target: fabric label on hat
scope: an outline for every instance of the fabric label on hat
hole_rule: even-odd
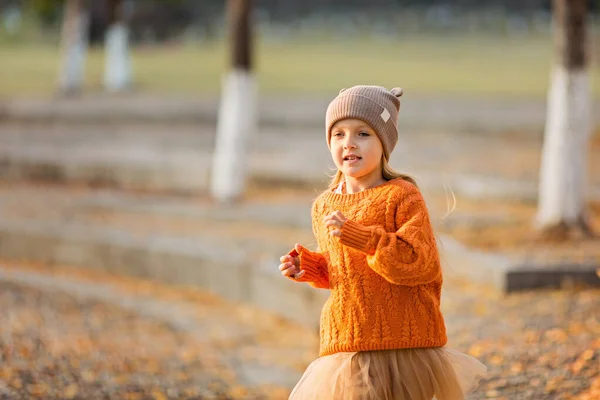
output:
[[[381,114],[381,118],[382,118],[384,122],[386,122],[390,119],[391,115],[388,110],[384,107],[383,112]]]

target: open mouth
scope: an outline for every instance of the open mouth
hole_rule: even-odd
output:
[[[357,156],[351,155],[352,156],[347,156],[343,158],[344,161],[355,162],[360,160],[362,158]]]

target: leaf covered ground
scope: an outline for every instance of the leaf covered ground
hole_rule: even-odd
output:
[[[228,303],[193,289],[175,288],[154,283],[66,268],[50,268],[39,265],[2,263],[5,270],[17,269],[36,276],[68,281],[75,287],[103,284],[130,298],[157,299],[172,305],[174,311],[182,305],[195,312],[180,315],[186,324],[176,324],[171,321],[110,302],[83,296],[77,293],[4,280],[0,284],[0,398],[107,399],[286,399],[290,386],[240,384],[235,368],[243,363],[267,364],[299,374],[317,354],[317,333],[256,310]],[[600,395],[600,291],[580,288],[523,293],[506,296],[477,285],[449,278],[444,293],[444,309],[451,346],[479,358],[489,367],[489,373],[469,399],[598,399]],[[226,338],[220,333],[210,336],[197,333],[223,327],[223,332],[236,331],[240,334]]]

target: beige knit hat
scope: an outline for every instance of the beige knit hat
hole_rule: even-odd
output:
[[[400,88],[394,88],[389,91],[383,87],[360,85],[346,89],[342,89],[336,98],[332,100],[327,109],[326,116],[326,137],[328,146],[330,147],[331,129],[334,124],[343,119],[358,119],[364,121],[376,132],[382,143],[385,156],[388,160],[398,140],[397,121],[400,104],[399,98],[404,91]]]

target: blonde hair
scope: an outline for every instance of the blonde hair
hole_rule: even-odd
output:
[[[418,186],[415,180],[411,176],[397,172],[390,166],[387,159],[382,155],[381,164],[381,170],[383,178],[387,181],[398,178],[400,178],[411,183],[416,187]],[[338,169],[334,176],[333,175],[331,180],[329,184],[329,189],[334,189],[344,180],[344,176],[342,172]]]

